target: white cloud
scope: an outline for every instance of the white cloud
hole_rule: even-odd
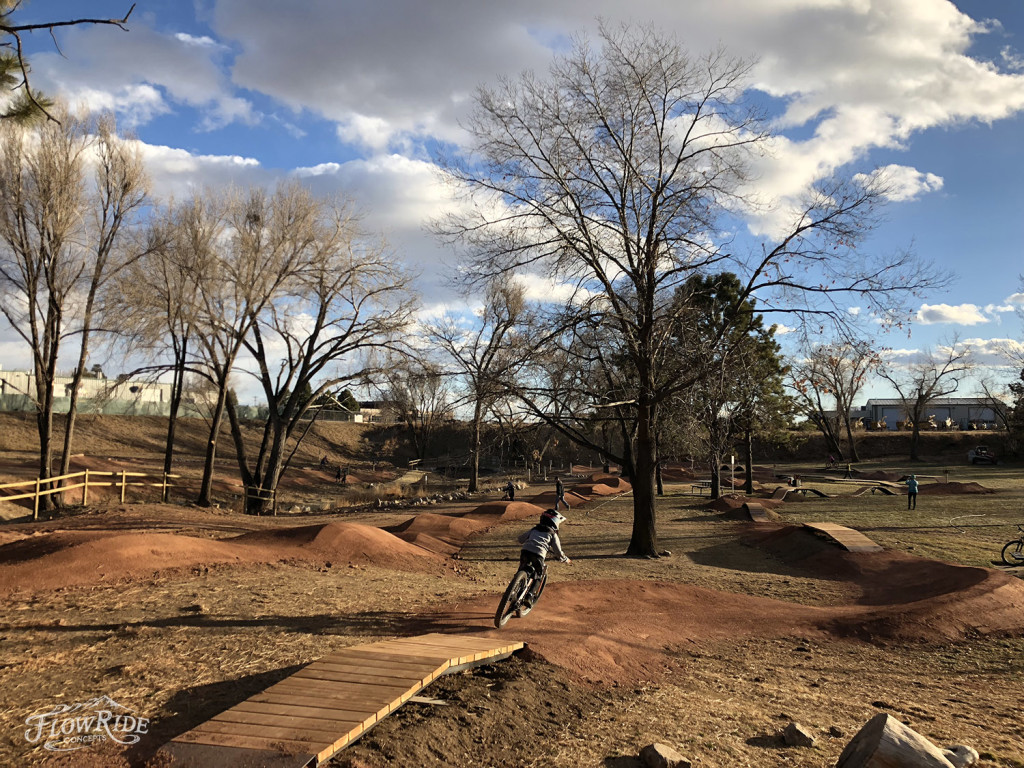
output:
[[[915,199],[924,193],[937,191],[943,187],[943,178],[931,173],[923,173],[913,168],[900,165],[890,164],[869,175],[863,174],[854,175],[854,181],[865,183],[869,181],[877,181],[882,184],[886,198],[895,202],[908,201]]]
[[[1005,299],[1006,304],[1015,306],[1016,307],[1024,306],[1024,293],[1014,293]]]
[[[960,346],[965,346],[971,348],[972,358],[977,364],[984,366],[1003,366],[1011,364],[1019,364],[1019,361],[1024,361],[1024,344],[1016,340],[1007,338],[993,338],[989,339],[975,338],[969,338],[962,341]]]
[[[923,304],[917,313],[916,318],[917,322],[926,325],[943,323],[965,325],[975,325],[990,322],[990,318],[986,317],[976,305],[972,304],[951,305],[945,304],[937,304],[933,305]]]

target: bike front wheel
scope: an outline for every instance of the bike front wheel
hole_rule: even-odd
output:
[[[1020,540],[1016,540],[1007,543],[1003,548],[1001,554],[1001,559],[1006,565],[1015,566],[1019,566],[1024,565],[1024,541]]]
[[[502,597],[495,615],[494,623],[497,628],[503,627],[518,609],[528,587],[529,581],[529,575],[524,571],[517,571]]]

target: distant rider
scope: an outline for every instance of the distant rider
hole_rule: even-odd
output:
[[[505,495],[508,501],[515,501],[515,486],[511,478],[506,484],[504,489],[505,491]]]
[[[526,607],[531,607],[536,599],[536,591],[542,585],[538,577],[543,573],[545,560],[549,551],[562,562],[571,564],[571,560],[563,552],[557,532],[560,525],[566,518],[554,509],[548,509],[542,513],[538,524],[518,537],[518,542],[522,544],[520,563],[520,569],[529,571],[537,577],[524,603]]]

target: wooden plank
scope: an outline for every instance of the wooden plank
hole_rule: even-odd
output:
[[[358,719],[341,719],[309,717],[295,714],[291,712],[271,713],[258,713],[242,710],[234,707],[212,718],[209,722],[228,722],[242,724],[273,726],[277,725],[288,726],[294,726],[301,730],[313,729],[334,734],[351,730],[357,727],[363,728],[367,727],[365,723],[368,718]],[[376,721],[373,717],[369,725]]]
[[[837,524],[824,522],[816,523],[803,523],[806,528],[823,533],[845,549],[852,552],[873,552],[882,551],[883,548],[860,532]]]
[[[322,669],[335,672],[349,672],[355,674],[372,674],[382,678],[415,679],[434,678],[437,674],[439,669],[442,670],[446,667],[436,666],[402,669],[396,669],[378,662],[358,664],[348,664],[318,661],[304,669]]]
[[[290,752],[295,755],[308,756],[304,762],[297,765],[303,765],[322,748],[311,744],[307,741],[290,739],[247,737],[227,734],[200,732],[192,730],[178,736],[172,741],[215,746],[237,747],[248,750],[265,750],[279,753],[284,752]],[[210,762],[209,766],[221,765],[217,762]]]
[[[367,728],[377,720],[376,714],[368,717],[361,712],[350,709],[336,709],[325,706],[318,706],[285,702],[280,703],[255,701],[251,699],[244,701],[221,714],[235,711],[255,715],[278,715],[286,717],[304,717],[315,719],[342,721],[353,721],[362,716],[362,722]]]
[[[236,736],[242,738],[254,737],[259,739],[274,738],[286,739],[308,743],[316,752],[333,743],[341,737],[354,729],[354,727],[344,731],[324,731],[312,728],[299,728],[284,726],[270,726],[209,720],[204,723],[193,731],[208,734]]]
[[[321,696],[300,695],[264,692],[247,700],[242,704],[276,705],[299,708],[321,708],[351,714],[352,716],[367,715],[370,708],[364,705],[359,707],[344,700],[333,701]],[[387,715],[391,711],[390,702],[379,707],[374,713],[375,717],[379,719]]]
[[[371,694],[375,696],[386,696],[393,693],[400,693],[411,687],[420,687],[409,684],[382,681],[377,683],[347,683],[343,681],[329,681],[306,678],[298,679],[292,676],[266,689],[283,692],[289,690],[306,690],[312,692],[325,692],[335,699],[348,695],[359,694]]]
[[[373,665],[384,665],[391,667],[414,669],[424,668],[433,669],[447,661],[450,655],[423,657],[411,657],[407,654],[398,654],[382,649],[378,651],[351,649],[333,653],[318,660],[318,662],[337,663],[357,663]]]
[[[357,683],[386,684],[405,684],[409,686],[414,684],[425,685],[424,677],[384,677],[374,674],[361,674],[349,671],[330,670],[318,666],[310,667],[293,674],[289,679],[305,679]]]

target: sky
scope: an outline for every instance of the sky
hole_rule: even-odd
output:
[[[864,173],[884,167],[897,185],[885,219],[868,244],[876,252],[894,252],[911,247],[922,257],[955,274],[949,290],[922,297],[910,329],[879,335],[875,342],[903,360],[957,338],[971,344],[981,362],[995,364],[1001,348],[1024,341],[1021,243],[1024,230],[1024,3],[989,0],[687,0],[523,0],[511,4],[454,0],[306,0],[300,4],[264,0],[139,0],[124,30],[104,26],[64,28],[54,35],[39,32],[26,38],[35,87],[97,109],[111,109],[141,140],[156,194],[164,197],[226,182],[268,184],[296,176],[319,192],[341,191],[359,202],[369,227],[380,232],[417,272],[427,314],[461,301],[446,282],[454,257],[424,231],[424,224],[450,201],[431,159],[437,145],[465,146],[461,124],[477,86],[532,70],[541,74],[576,34],[594,34],[599,20],[649,25],[675,36],[694,54],[716,47],[755,61],[748,93],[772,115],[773,157],[761,170],[761,190],[783,200],[831,173]],[[121,17],[131,5],[127,0],[34,0],[16,18],[21,23],[80,17]],[[0,331],[0,364],[9,369],[28,366],[28,353]],[[752,237],[769,230],[772,222],[754,218],[745,223]],[[880,384],[869,396],[890,394]]]

